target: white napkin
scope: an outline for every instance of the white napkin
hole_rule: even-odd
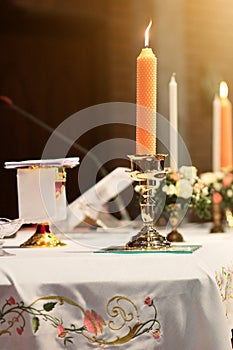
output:
[[[18,200],[19,214],[19,218],[24,220],[25,223],[39,223],[58,219],[57,214],[57,207],[55,186],[56,174],[56,168],[40,168],[36,169],[17,169]],[[62,205],[62,200],[64,203],[64,194],[60,198],[60,206]],[[60,215],[64,216],[60,207],[59,213]]]

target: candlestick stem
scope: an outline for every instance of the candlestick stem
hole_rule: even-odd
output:
[[[139,182],[143,189],[143,198],[140,204],[141,216],[143,222],[143,226],[139,233],[133,237],[126,245],[126,250],[152,250],[165,249],[170,246],[170,242],[164,237],[153,227],[154,221],[157,211],[157,204],[155,199],[156,195],[156,182],[165,178],[164,163],[165,155],[132,155],[134,156],[129,156],[131,160],[131,175],[134,180]]]

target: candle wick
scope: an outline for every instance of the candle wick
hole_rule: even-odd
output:
[[[150,22],[147,28],[146,27],[145,36],[145,47],[148,48],[149,46],[149,32],[152,25],[152,20],[150,20]]]

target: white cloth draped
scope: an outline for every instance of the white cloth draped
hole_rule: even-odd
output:
[[[0,311],[6,300],[13,297],[15,302],[23,301],[25,305],[29,305],[37,298],[48,297],[48,300],[38,300],[33,306],[40,310],[45,302],[56,302],[55,296],[63,296],[76,303],[72,305],[66,302],[62,305],[58,304],[48,313],[62,319],[64,328],[73,323],[80,326],[84,324],[84,311],[93,310],[104,319],[103,334],[97,335],[106,342],[123,337],[138,321],[144,323],[153,318],[154,312],[153,306],[144,305],[145,297],[150,296],[157,310],[156,320],[160,322],[160,337],[155,339],[150,330],[122,344],[105,346],[110,349],[131,350],[152,349],[172,350],[230,350],[230,325],[225,314],[225,310],[215,278],[215,271],[231,261],[233,254],[233,236],[229,233],[222,235],[208,235],[208,228],[200,228],[183,228],[183,234],[188,243],[198,243],[204,246],[192,254],[121,254],[95,253],[95,248],[87,248],[88,245],[97,248],[99,239],[105,240],[107,246],[125,239],[123,234],[106,233],[70,234],[62,238],[67,247],[46,249],[19,249],[18,245],[32,234],[27,231],[20,231],[16,238],[6,240],[4,249],[13,255],[0,257]],[[56,329],[52,326],[50,321],[45,321],[40,317],[40,327],[34,335],[32,328],[32,315],[25,312],[25,326],[20,336],[15,329],[21,325],[20,320],[11,327],[11,334],[0,334],[0,346],[2,350],[24,349],[64,349],[63,339],[58,337]],[[109,329],[109,321],[116,319],[107,312],[107,305],[111,297],[116,312],[120,310],[119,304],[127,315],[132,311],[132,320],[127,322],[119,331]],[[101,346],[91,342],[82,334],[73,334],[73,344],[68,343],[67,349],[97,349]],[[123,321],[123,310],[117,317],[118,325]],[[113,296],[119,296],[122,300],[117,304]],[[7,325],[3,322],[0,326],[0,332]],[[84,331],[91,338],[95,335]],[[125,237],[126,242],[129,236],[128,232]],[[7,314],[8,319],[13,315]],[[13,307],[7,304],[6,308]]]

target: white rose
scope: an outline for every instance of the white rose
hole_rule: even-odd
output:
[[[202,181],[205,185],[210,185],[211,183],[215,183],[217,181],[217,177],[215,173],[211,172],[208,172],[201,174],[200,177]]]
[[[222,180],[225,175],[223,172],[219,171],[220,172],[215,172],[216,178],[220,180]]]
[[[178,196],[186,199],[190,198],[192,196],[192,192],[193,190],[192,186],[188,180],[186,179],[181,179],[181,180],[177,182],[176,187],[177,185],[177,190]]]
[[[204,187],[202,190],[203,195],[206,196],[210,193],[209,192],[208,187]]]
[[[166,194],[170,196],[175,195],[177,195],[177,190],[175,185],[171,184],[169,185],[167,185],[163,187],[163,191],[167,193]]]
[[[221,184],[217,182],[217,183],[214,184],[214,188],[216,191],[220,191],[222,187],[222,185]]]
[[[230,189],[227,190],[227,195],[228,197],[232,197],[233,195],[233,191]]]
[[[196,167],[192,166],[183,166],[181,167],[180,167],[179,171],[180,177],[188,180],[193,184],[195,180],[197,175],[197,171]]]

